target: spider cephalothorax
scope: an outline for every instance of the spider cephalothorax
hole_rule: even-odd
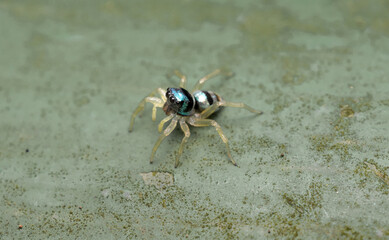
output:
[[[178,122],[185,135],[181,142],[175,162],[175,167],[177,167],[179,163],[179,159],[183,151],[183,147],[190,135],[188,124],[198,127],[214,126],[226,146],[228,156],[233,164],[237,165],[231,155],[227,137],[224,134],[219,124],[215,121],[207,118],[223,106],[244,108],[249,111],[258,114],[263,113],[252,108],[243,103],[226,102],[217,94],[211,91],[207,91],[199,90],[207,80],[223,72],[219,68],[210,74],[200,79],[195,86],[191,93],[185,89],[186,81],[186,77],[178,71],[174,73],[181,79],[180,84],[180,88],[167,88],[166,91],[159,87],[143,99],[133,113],[131,119],[129,131],[132,131],[135,118],[144,108],[146,102],[153,103],[152,119],[155,120],[157,107],[162,108],[167,116],[162,120],[158,126],[159,132],[162,132],[153,148],[149,163],[152,163],[156,151],[163,140],[166,137],[175,129]],[[171,121],[169,125],[163,131],[163,126],[167,121]],[[154,96],[158,93],[160,98]]]
[[[185,116],[193,115],[194,111],[195,101],[194,97],[185,89],[183,88],[167,88],[166,94],[165,95],[167,100],[164,107],[165,112],[168,116],[171,112],[176,112],[178,115]],[[165,110],[166,107],[167,110]]]

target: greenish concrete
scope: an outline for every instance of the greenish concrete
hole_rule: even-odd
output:
[[[293,1],[191,1],[75,1],[24,1],[2,0],[0,7],[0,239],[128,239],[187,239],[330,238],[389,238],[389,169],[389,122],[389,69],[389,4],[384,1]],[[142,98],[156,87],[178,86],[178,79],[165,77],[175,68],[187,74],[190,84],[218,67],[229,68],[237,74],[230,79],[215,78],[204,87],[217,92],[230,101],[241,101],[265,112],[261,117],[240,109],[225,109],[215,117],[229,138],[233,155],[240,167],[235,167],[229,162],[224,146],[213,128],[191,128],[191,135],[178,168],[174,169],[174,158],[183,134],[177,130],[161,145],[151,166],[147,161],[158,135],[157,123],[151,121],[151,106],[147,108],[142,118],[137,118],[133,133],[127,131],[131,113]],[[164,117],[160,110],[158,120]]]

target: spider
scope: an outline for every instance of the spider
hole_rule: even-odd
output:
[[[153,104],[152,115],[152,120],[155,121],[156,117],[157,108],[162,108],[167,116],[159,123],[158,128],[160,135],[151,152],[150,163],[153,163],[154,156],[161,143],[176,127],[178,123],[185,135],[182,140],[175,161],[175,169],[179,164],[179,159],[182,154],[184,146],[190,136],[190,132],[188,124],[197,127],[213,126],[220,136],[226,147],[228,156],[233,165],[238,166],[232,157],[227,137],[224,134],[219,124],[214,120],[207,118],[222,107],[232,107],[243,108],[253,113],[262,114],[262,112],[254,109],[243,103],[228,102],[224,100],[217,94],[211,91],[200,90],[204,83],[208,80],[218,75],[223,73],[221,69],[216,70],[200,79],[194,87],[191,93],[185,89],[187,77],[177,70],[173,72],[180,80],[180,88],[167,88],[166,92],[163,88],[157,88],[142,100],[132,114],[129,129],[131,133],[136,116],[143,111],[146,103],[148,102]],[[164,124],[171,120],[169,125],[163,130]],[[223,75],[232,76],[232,73],[225,73]],[[160,98],[154,96],[159,94]]]

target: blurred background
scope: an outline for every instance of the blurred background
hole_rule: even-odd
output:
[[[0,239],[43,239],[53,238],[110,239],[194,239],[306,238],[385,239],[389,238],[389,176],[388,124],[389,86],[387,64],[389,60],[389,2],[361,0],[280,1],[184,0],[79,1],[1,0],[0,8]],[[234,71],[235,76],[229,79],[215,78],[205,84],[204,89],[214,91],[228,101],[243,102],[265,113],[259,117],[241,109],[226,108],[214,117],[229,139],[233,157],[240,167],[230,164],[223,144],[214,128],[191,128],[191,136],[184,150],[179,168],[174,168],[175,155],[183,135],[179,128],[163,142],[151,166],[148,161],[153,146],[158,137],[157,124],[165,115],[159,110],[156,123],[151,120],[151,107],[147,106],[142,117],[136,119],[134,131],[128,134],[129,119],[140,100],[156,88],[177,87],[180,81],[171,74],[176,68],[188,76],[188,86],[218,67]]]

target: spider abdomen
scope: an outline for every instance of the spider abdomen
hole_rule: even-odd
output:
[[[199,91],[195,91],[193,94],[195,101],[195,110],[199,112],[201,112],[210,106],[222,100],[220,96],[217,94],[211,91],[205,91],[197,90]]]

